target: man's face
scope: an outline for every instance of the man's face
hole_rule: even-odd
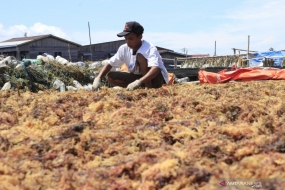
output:
[[[131,33],[125,36],[125,38],[126,42],[129,48],[130,46],[130,48],[135,50],[139,49],[140,45],[141,47],[141,43],[142,35],[137,36],[135,33]]]

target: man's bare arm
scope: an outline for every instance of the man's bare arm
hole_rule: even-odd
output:
[[[155,66],[149,68],[147,62],[146,58],[142,57],[144,56],[140,54],[137,55],[137,60],[139,63],[140,67],[140,71],[142,75],[142,78],[139,79],[141,83],[145,83],[146,85],[146,87],[151,88],[151,80],[156,77],[159,73],[160,71],[159,67]]]

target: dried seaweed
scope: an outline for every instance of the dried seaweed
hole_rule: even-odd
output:
[[[10,189],[17,186],[21,189],[177,189],[218,189],[222,179],[236,179],[256,182],[261,180],[263,188],[282,189],[285,184],[284,178],[285,162],[285,124],[285,118],[283,101],[285,97],[284,90],[285,81],[269,81],[265,82],[230,83],[214,85],[176,85],[163,87],[159,89],[139,89],[133,92],[123,91],[107,88],[94,92],[89,91],[53,92],[49,91],[34,93],[28,91],[24,92],[19,96],[17,91],[0,91],[0,183],[2,189]]]

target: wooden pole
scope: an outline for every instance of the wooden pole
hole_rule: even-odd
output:
[[[247,56],[247,66],[249,66],[249,54],[250,40],[250,35],[248,35],[248,43]]]
[[[177,68],[177,58],[175,56],[174,61],[174,68]]]
[[[215,43],[215,47],[214,56],[216,56],[216,40]]]
[[[247,55],[247,59],[249,59],[249,54],[250,40],[250,35],[248,35],[248,44]]]
[[[68,42],[68,49],[69,57],[69,61],[72,62],[70,48],[70,44]]]
[[[17,60],[21,60],[21,58],[19,48],[20,47],[16,46],[16,55],[15,56]]]
[[[93,60],[93,58],[91,45],[91,41],[90,28],[89,22],[88,21],[89,34],[90,46],[91,60],[92,62]]]

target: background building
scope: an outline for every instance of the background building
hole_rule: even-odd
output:
[[[125,40],[112,41],[108,42],[99,43],[88,45],[81,45],[49,34],[45,35],[35,36],[14,38],[1,42],[0,43],[0,54],[3,54],[16,57],[18,61],[24,58],[31,59],[36,59],[37,55],[42,55],[43,53],[47,53],[55,57],[58,55],[72,62],[83,61],[98,61],[110,58],[116,53],[120,46],[126,43]],[[186,57],[186,55],[163,47],[156,46],[161,56],[166,67],[174,64],[174,59],[177,57]]]
[[[105,59],[109,58],[115,54],[120,46],[126,43],[126,41],[124,40],[119,40],[117,41],[113,41],[101,43],[94,44],[88,45],[83,45],[80,49],[79,53],[82,61],[91,60],[91,55],[90,48],[91,46],[92,54],[92,61],[104,60]],[[163,59],[165,66],[171,65],[175,64],[174,63],[173,59],[176,57],[185,57],[186,55],[181,53],[175,52],[172,50],[165,48],[157,46],[156,47],[160,54]]]
[[[78,51],[81,45],[49,34],[50,35],[45,35],[25,37],[14,38],[1,42],[0,43],[0,54],[5,54],[11,56],[17,57],[17,60],[21,60],[24,58],[31,59],[35,59],[38,55],[42,55],[43,53],[47,53],[56,57],[57,55],[61,56],[70,61],[74,62],[79,60]]]
[[[117,41],[113,41],[101,43],[94,44],[88,45],[84,45],[81,47],[80,48],[79,54],[81,58],[82,61],[90,60],[94,61],[103,60],[109,58],[115,54],[120,46],[126,43],[125,40],[119,40]],[[91,57],[91,52],[92,50],[92,60]],[[90,48],[91,46],[91,51],[90,52]]]

